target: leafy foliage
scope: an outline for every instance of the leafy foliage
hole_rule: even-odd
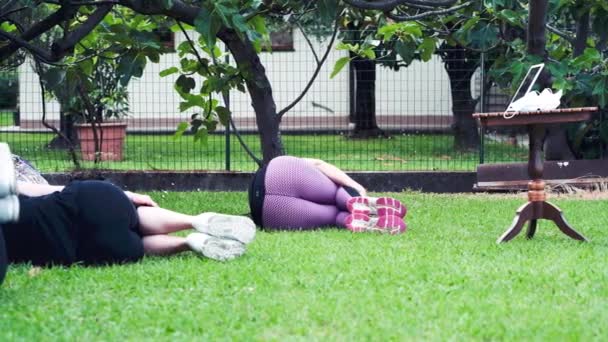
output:
[[[153,21],[143,15],[139,15],[126,8],[122,8],[107,15],[101,23],[75,47],[73,54],[66,57],[63,64],[56,67],[44,68],[39,64],[40,72],[47,90],[61,103],[63,112],[76,116],[78,121],[89,122],[100,122],[110,118],[120,118],[127,115],[129,109],[127,87],[132,78],[141,77],[148,61],[158,62],[159,56],[164,50],[154,30],[159,27],[159,23]],[[84,16],[89,15],[93,8],[82,7],[79,13]],[[77,19],[70,25],[77,25]]]

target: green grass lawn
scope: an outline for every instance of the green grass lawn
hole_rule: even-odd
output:
[[[12,126],[13,124],[13,113],[11,112],[0,110],[0,127],[8,126]]]
[[[453,148],[453,137],[448,135],[395,135],[388,139],[354,140],[338,135],[297,136],[284,134],[283,139],[287,153],[296,156],[320,158],[332,163],[345,170],[356,171],[398,171],[421,170],[474,170],[480,160],[478,152],[457,153]],[[169,135],[129,135],[126,143],[125,160],[121,162],[105,162],[100,164],[99,168],[119,170],[226,170],[225,136],[220,135],[211,135],[206,145],[194,142],[191,135],[176,139]],[[50,150],[45,147],[52,138],[52,134],[0,133],[0,141],[9,141],[14,152],[30,160],[40,169],[45,172],[59,172],[73,169],[73,165],[67,152],[63,150]],[[527,149],[494,142],[486,143],[486,158],[487,162],[498,161],[525,161],[527,154]],[[235,137],[232,137],[230,148],[231,170],[240,171],[254,171],[256,166],[241,148]],[[255,135],[244,136],[248,146],[260,156],[259,138]],[[86,168],[96,167],[91,161],[81,165]]]
[[[584,341],[605,339],[608,331],[608,202],[596,200],[555,199],[575,227],[592,240],[588,243],[575,242],[560,233],[552,224],[541,222],[535,239],[529,242],[521,236],[508,244],[496,245],[495,240],[511,222],[515,211],[523,202],[523,198],[480,195],[436,195],[405,192],[393,194],[409,206],[407,233],[397,236],[358,234],[336,229],[308,232],[259,233],[244,257],[227,263],[209,261],[188,253],[170,258],[148,258],[136,264],[107,267],[79,267],[33,270],[27,265],[12,266],[5,283],[0,290],[0,341],[70,340],[87,341],[156,340],[320,340],[339,341],[362,340],[511,340]],[[192,213],[209,210],[238,214],[248,212],[245,193],[202,193],[153,193],[162,206]]]

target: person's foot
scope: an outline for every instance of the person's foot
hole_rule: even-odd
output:
[[[373,217],[359,213],[348,215],[345,221],[345,224],[348,229],[354,232],[365,232],[369,231],[393,234],[397,234],[405,232],[406,228],[406,224],[402,218],[398,216],[392,215]]]
[[[220,238],[234,240],[244,244],[248,244],[254,240],[256,230],[255,223],[247,217],[243,216],[229,215],[209,212],[198,215],[193,219],[192,226],[199,232]]]
[[[230,239],[224,239],[197,232],[198,233],[192,233],[187,236],[186,241],[191,250],[203,255],[208,258],[219,261],[226,261],[231,260],[244,254],[246,249],[245,245],[238,241]]]
[[[354,214],[356,213],[360,214],[380,216],[386,216],[391,215],[398,216],[402,218],[405,217],[407,210],[405,206],[398,200],[390,197],[381,197],[377,198],[371,197],[352,197],[347,202],[348,211]]]
[[[11,153],[8,144],[4,143],[0,143],[0,198],[3,197],[16,194],[16,182],[15,175],[14,166]]]

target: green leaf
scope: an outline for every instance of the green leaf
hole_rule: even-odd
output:
[[[342,57],[335,62],[334,68],[330,76],[330,78],[332,78],[336,76],[350,60],[350,57]]]
[[[185,23],[181,23],[182,27],[187,31],[194,30],[194,27],[190,25]],[[171,32],[181,32],[179,25],[175,24],[170,27]]]
[[[353,50],[353,46],[354,45],[341,42],[338,42],[338,44],[336,44],[336,50]]]
[[[193,107],[198,107],[204,109],[208,108],[207,103],[202,95],[201,95],[184,94],[183,96],[186,100],[187,101],[182,101],[179,106],[180,112],[183,112]]]
[[[1,30],[9,33],[17,30],[16,26],[12,23],[5,21],[0,24],[0,30]]]
[[[203,122],[203,124],[206,128],[208,132],[213,132],[216,130],[218,122],[215,120],[211,118],[209,118]]]
[[[374,50],[373,47],[368,47],[366,48],[361,50],[360,53],[360,54],[364,56],[368,59],[373,60],[376,58],[376,55]]]
[[[422,36],[422,32],[421,27],[420,25],[414,22],[403,22],[405,23],[401,23],[401,30],[405,33],[417,38]]]
[[[179,91],[186,94],[190,93],[191,90],[195,88],[195,83],[196,85],[194,78],[183,75],[180,75],[176,81],[175,84],[175,88]]]
[[[500,11],[498,16],[506,21],[513,26],[521,27],[525,26],[522,23],[522,19],[521,15],[514,11],[509,9],[504,9]]]
[[[485,49],[489,48],[497,42],[499,32],[497,27],[489,23],[482,25],[483,26],[476,27],[468,32],[468,39],[471,43],[472,47],[480,49]]]
[[[608,103],[608,76],[604,75],[600,75],[600,76],[593,78],[596,83],[591,94],[596,96],[598,100],[600,107],[605,108]]]
[[[266,22],[263,16],[259,15],[257,15],[249,20],[249,24],[251,24],[255,30],[255,31],[259,33],[264,37],[268,35],[269,34],[266,26]]]
[[[171,8],[173,5],[173,0],[162,0],[162,4],[163,8],[167,10],[171,9]]]
[[[161,71],[159,74],[161,77],[165,77],[172,74],[177,73],[179,70],[180,69],[176,67],[172,67]]]
[[[213,47],[216,42],[216,36],[220,29],[222,24],[220,19],[215,15],[211,12],[203,8],[199,12],[199,13],[195,19],[194,23],[196,31],[201,34],[205,42],[208,47]]]
[[[143,75],[143,71],[147,62],[145,56],[138,54],[130,53],[120,58],[117,69],[117,74],[120,75],[120,82],[122,86],[127,86],[129,82],[132,77],[140,77]]]
[[[389,41],[395,34],[398,30],[399,29],[399,25],[395,23],[391,23],[383,26],[378,29],[378,34],[382,37],[384,41]]]
[[[43,73],[43,80],[45,84],[45,86],[49,89],[53,89],[64,82],[66,75],[66,74],[65,70],[58,68],[52,68]]]
[[[601,56],[599,51],[594,48],[586,48],[583,54],[574,59],[573,66],[584,69],[593,67],[593,66],[601,62]]]
[[[231,117],[231,112],[228,108],[221,106],[216,106],[215,110],[218,116],[220,123],[225,127],[229,126],[230,115]]]
[[[94,60],[92,59],[86,59],[88,60],[81,61],[78,65],[84,75],[91,75],[93,74],[94,64]]]
[[[415,55],[416,47],[414,43],[409,41],[408,42],[398,41],[397,41],[395,45],[395,49],[396,51],[405,63],[409,65],[412,61],[413,60]]]
[[[475,16],[465,22],[466,23],[462,26],[461,30],[466,31],[470,30],[475,26],[477,25],[481,18],[479,16]]]
[[[231,17],[232,21],[232,25],[234,29],[238,32],[242,33],[246,33],[249,29],[248,25],[243,16],[237,13]]]
[[[321,0],[316,3],[318,3],[318,7],[320,14],[321,19],[327,22],[329,22],[333,21],[336,16],[336,12],[338,11],[338,1],[334,0]]]
[[[206,127],[198,127],[198,128],[194,136],[194,140],[195,142],[200,141],[201,144],[203,145],[207,145],[208,139],[208,132]]]
[[[430,60],[432,56],[436,49],[436,43],[434,38],[430,38],[426,37],[420,45],[420,51],[421,59],[426,62]]]
[[[188,128],[189,124],[186,122],[180,122],[178,126],[176,131],[174,135],[174,139],[180,138],[185,132]]]

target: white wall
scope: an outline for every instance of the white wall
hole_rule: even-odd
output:
[[[441,116],[451,116],[451,100],[448,77],[439,58],[435,56],[429,63],[414,62],[409,68],[401,68],[398,72],[379,66],[376,85],[377,113],[380,121],[383,116],[395,115],[402,116],[436,115]],[[180,113],[178,108],[180,99],[172,87],[177,74],[161,78],[159,72],[169,67],[180,64],[176,53],[162,55],[159,64],[149,63],[142,78],[131,82],[129,86],[131,118],[140,125],[144,122],[149,123],[148,129],[163,127],[175,129],[175,122],[189,119],[189,113]],[[261,59],[273,87],[273,94],[279,111],[299,95],[315,69],[315,63],[309,48],[300,33],[295,31],[294,42],[295,52],[287,52],[261,53]],[[302,118],[335,116],[345,118],[348,114],[349,103],[348,94],[348,72],[346,67],[333,79],[328,78],[336,61],[347,53],[343,51],[333,50],[307,95],[285,116]],[[34,120],[39,121],[42,113],[38,80],[29,63],[20,66],[20,108],[22,121]],[[255,118],[248,95],[235,91],[231,91],[231,107],[235,118]],[[58,119],[59,105],[54,101],[47,101],[47,110],[49,119]],[[325,45],[314,42],[317,47],[317,54],[321,55],[324,51]],[[183,39],[182,35],[176,34],[176,47]],[[330,109],[331,111],[313,106],[313,102]]]

